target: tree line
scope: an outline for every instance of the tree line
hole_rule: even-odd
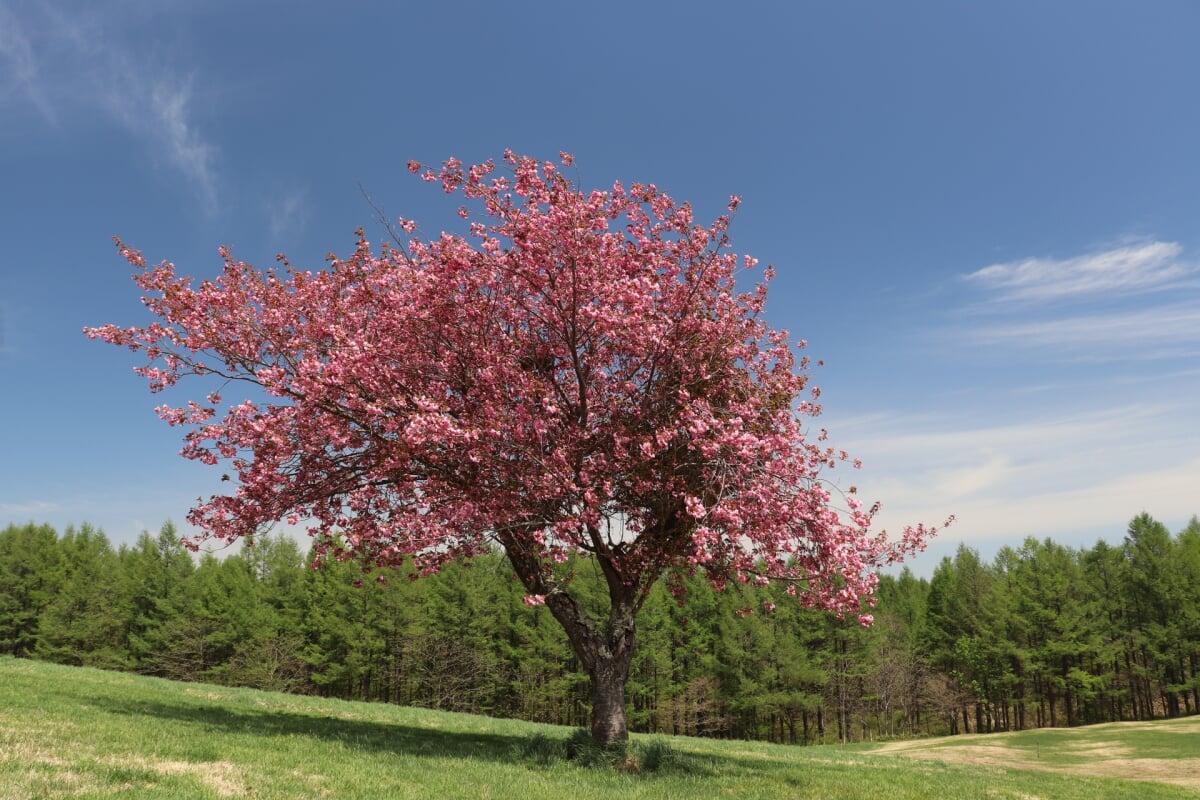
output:
[[[627,689],[629,727],[634,731],[760,739],[803,744],[914,735],[1009,730],[1185,715],[1200,712],[1200,520],[1195,518],[1176,535],[1145,513],[1131,520],[1123,543],[1075,549],[1032,537],[986,561],[967,546],[941,561],[928,580],[905,571],[881,577],[873,627],[801,607],[781,586],[732,586],[718,593],[703,578],[683,578],[684,604],[658,584],[644,605],[637,649]],[[10,525],[0,532],[0,654],[197,681],[505,716],[568,725],[587,725],[590,706],[588,680],[547,608],[523,604],[525,589],[499,553],[453,563],[420,581],[411,570],[366,569],[351,560],[310,570],[311,557],[287,537],[258,538],[236,555],[192,555],[169,522],[157,534],[143,533],[133,545],[113,546],[104,533],[85,524],[59,533],[47,525]],[[572,579],[581,602],[604,606],[607,592],[592,560],[579,560]]]

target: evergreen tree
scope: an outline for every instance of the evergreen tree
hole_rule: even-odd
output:
[[[1179,603],[1176,614],[1176,624],[1180,645],[1180,669],[1182,680],[1179,687],[1180,695],[1184,702],[1184,713],[1200,713],[1200,518],[1193,516],[1186,527],[1178,534],[1175,563],[1178,571]]]
[[[0,532],[0,653],[28,658],[36,651],[39,638],[39,621],[46,608],[57,595],[65,578],[63,558],[54,529],[47,525],[35,525],[31,523],[23,526],[9,525]]]
[[[915,734],[921,731],[927,698],[926,691],[927,666],[921,654],[921,643],[926,622],[930,588],[929,581],[916,578],[906,565],[898,577],[882,575],[877,593],[879,604],[876,614],[876,624],[882,630],[881,649],[876,659],[876,694],[881,697],[886,736],[904,732]],[[899,692],[899,707],[887,699]]]
[[[304,656],[311,672],[311,679],[321,694],[349,699],[409,701],[409,696],[398,692],[392,665],[398,653],[389,650],[389,618],[396,622],[396,617],[389,615],[388,598],[396,595],[364,573],[360,566],[352,562],[329,563],[321,570],[310,570],[305,575],[309,610],[304,622],[306,645]],[[393,575],[393,586],[403,584],[401,575]]]
[[[117,669],[131,667],[128,647],[129,591],[123,579],[119,559],[104,533],[85,523],[78,529],[69,526],[59,541],[63,567],[63,581],[42,611],[39,621],[39,636],[35,651],[36,657],[61,663]]]
[[[1143,705],[1154,717],[1157,712],[1176,717],[1181,711],[1179,694],[1183,684],[1179,661],[1180,632],[1175,624],[1175,612],[1183,600],[1182,575],[1174,562],[1175,546],[1167,528],[1148,514],[1142,512],[1129,523],[1123,549],[1127,564],[1125,575],[1130,600],[1132,636],[1139,664],[1137,689],[1141,692]]]
[[[304,644],[301,621],[308,606],[303,576],[304,558],[294,540],[284,535],[248,539],[239,557],[241,565],[232,559],[228,562],[231,567],[243,566],[250,579],[249,601],[253,608],[241,610],[253,626],[241,630],[226,680],[236,684],[277,691],[304,691],[308,686],[308,670],[303,658]]]
[[[156,538],[143,531],[132,548],[122,548],[119,552],[121,568],[129,598],[127,627],[130,665],[139,672],[164,675],[169,673],[159,656],[170,648],[170,626],[177,625],[186,612],[185,595],[194,567],[191,555],[182,544],[175,526],[169,521],[163,524]]]

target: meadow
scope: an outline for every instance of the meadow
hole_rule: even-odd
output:
[[[1200,764],[1194,753],[1200,718],[1084,728],[845,746],[790,747],[730,740],[636,736],[616,769],[568,747],[580,739],[573,729],[435,711],[196,684],[0,657],[0,797],[7,798],[431,798],[759,798],[993,798],[1073,800],[1195,797]]]

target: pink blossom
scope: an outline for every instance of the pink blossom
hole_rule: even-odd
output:
[[[136,370],[155,392],[193,382],[208,404],[159,405],[160,418],[185,430],[183,456],[207,464],[226,463],[232,490],[200,502],[187,518],[208,537],[230,542],[282,519],[308,521],[319,559],[359,558],[385,567],[411,563],[421,575],[496,546],[505,549],[530,606],[571,588],[560,565],[575,553],[601,560],[613,603],[632,614],[662,574],[702,572],[720,589],[732,578],[751,585],[781,581],[800,604],[845,615],[869,608],[878,569],[921,550],[935,529],[917,524],[893,540],[866,532],[878,506],[834,509],[827,471],[850,455],[826,445],[827,431],[812,432],[820,396],[787,333],[765,323],[769,267],[754,287],[745,286],[758,262],[732,251],[728,226],[741,198],[731,197],[727,213],[705,225],[694,222],[692,207],[652,184],[614,182],[609,189],[585,192],[560,171],[574,161],[561,152],[558,164],[505,152],[501,160],[469,165],[451,157],[436,169],[409,160],[407,170],[459,197],[473,221],[468,236],[446,233],[420,241],[414,220],[397,218],[410,242],[375,250],[361,231],[345,256],[330,255],[323,269],[256,269],[222,248],[212,278],[197,281],[177,274],[169,261],[149,265],[138,251],[116,242],[155,321],[143,327],[99,326],[85,333],[144,356]],[[219,409],[222,394],[242,385],[253,398]],[[572,637],[600,636],[605,624],[579,625]],[[604,649],[594,641],[574,644],[584,655]]]

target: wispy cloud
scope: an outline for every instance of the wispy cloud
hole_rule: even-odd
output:
[[[41,518],[60,509],[60,505],[55,502],[34,500],[22,503],[0,503],[0,517],[8,518],[12,520]]]
[[[1144,292],[1167,288],[1198,272],[1198,265],[1181,260],[1182,246],[1174,242],[1153,241],[1116,248],[1065,259],[1032,258],[1019,261],[991,265],[963,277],[967,280],[994,292],[998,300],[1054,301],[1072,298],[1087,298],[1114,292]]]
[[[959,287],[968,289],[939,332],[947,371],[965,368],[977,383],[959,386],[958,396],[933,398],[915,415],[884,414],[827,423],[836,442],[866,463],[854,480],[863,496],[884,503],[877,523],[892,530],[917,521],[936,523],[952,512],[957,518],[939,551],[945,553],[961,540],[985,550],[999,543],[1017,545],[1028,535],[1088,546],[1101,536],[1118,542],[1130,517],[1145,510],[1174,527],[1200,511],[1195,488],[1200,482],[1200,419],[1188,399],[1200,391],[1200,269],[1178,242],[1143,240],[1063,259],[1033,258],[994,265],[964,275]]]
[[[1200,510],[1195,491],[1200,482],[1200,424],[1188,403],[1147,403],[1086,410],[1081,408],[996,424],[994,408],[955,418],[942,414],[914,417],[886,416],[830,421],[837,442],[865,461],[864,469],[853,477],[865,499],[883,501],[879,525],[892,531],[919,521],[937,523],[950,513],[958,520],[945,536],[951,541],[1018,543],[1026,536],[1059,538],[1072,531],[1090,534],[1121,529],[1130,518],[1144,509],[1176,526]]]
[[[0,64],[5,65],[0,71],[0,105],[7,104],[13,96],[24,99],[34,106],[43,117],[53,123],[54,114],[41,85],[33,44],[19,19],[6,5],[0,4]]]
[[[283,192],[282,196],[269,206],[267,210],[269,228],[273,238],[278,239],[291,232],[303,223],[307,216],[309,203],[307,190],[303,188],[293,188]]]
[[[96,12],[84,7],[66,9],[53,5],[22,6],[22,14],[0,0],[0,77],[0,112],[27,104],[33,106],[43,118],[56,127],[97,113],[147,145],[146,151],[185,177],[207,211],[215,210],[217,196],[216,148],[204,135],[194,119],[193,77],[169,61],[155,61],[146,48],[132,46],[114,21],[122,17],[107,7]]]
[[[948,339],[957,345],[1019,347],[1036,354],[1040,360],[1100,363],[1129,359],[1160,360],[1200,355],[1200,264],[1185,257],[1181,244],[1164,240],[1135,243],[1064,259],[1030,259],[993,265],[962,276],[967,283],[982,290],[982,299],[960,307]]]
[[[193,183],[205,208],[210,212],[216,209],[217,198],[217,180],[215,168],[216,148],[205,140],[191,120],[191,81],[160,78],[155,82],[147,82],[137,77],[137,71],[131,69],[114,88],[115,94],[110,99],[111,112],[133,134],[155,143],[170,164]]]
[[[1200,305],[1193,303],[1176,303],[1137,310],[1032,320],[1011,320],[973,327],[964,334],[968,340],[985,345],[1020,345],[1038,348],[1060,358],[1090,361],[1103,361],[1127,357],[1132,350],[1145,359],[1169,358],[1197,354],[1200,350]]]

